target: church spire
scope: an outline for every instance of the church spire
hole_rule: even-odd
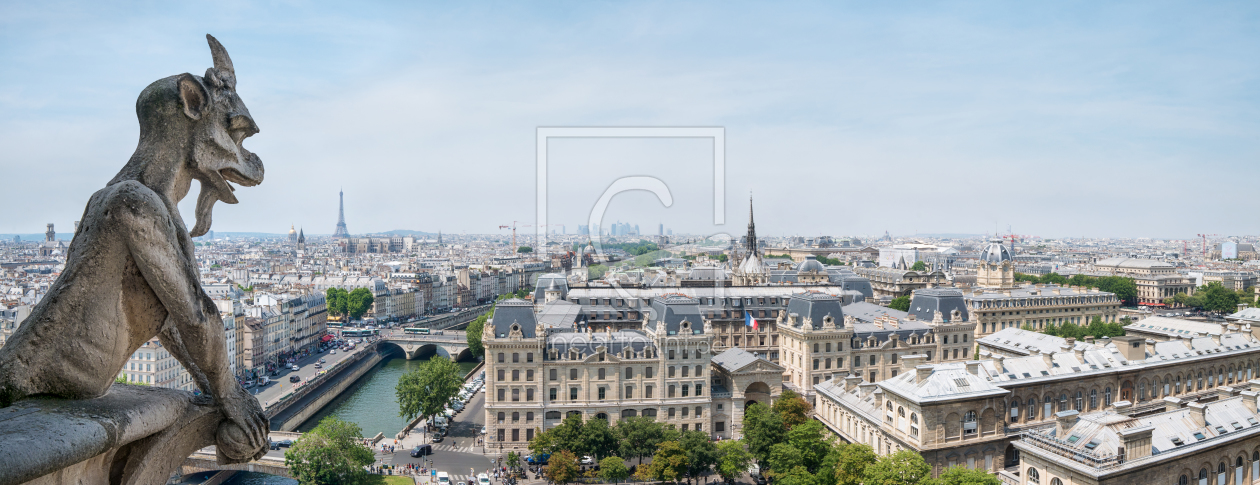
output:
[[[750,192],[750,212],[747,233],[745,237],[745,250],[749,256],[756,255],[758,251],[757,240],[755,229],[753,205],[752,196]]]

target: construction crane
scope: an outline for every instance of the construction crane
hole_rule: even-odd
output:
[[[1021,235],[1013,234],[1005,234],[997,236],[1003,240],[1010,240],[1010,250],[1012,261],[1014,260],[1014,256],[1015,252],[1014,243],[1018,240],[1024,239],[1035,238],[1040,236]]]
[[[1202,255],[1205,260],[1207,258],[1206,247],[1206,238],[1209,237],[1219,236],[1219,234],[1198,234],[1196,235],[1202,238]]]

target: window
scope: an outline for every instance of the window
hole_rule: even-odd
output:
[[[534,357],[532,352],[526,354],[526,362],[530,362],[530,363],[534,362]]]
[[[682,377],[689,377],[689,371],[690,367],[686,366],[681,367]]]
[[[598,388],[598,399],[603,401],[606,397],[606,388],[602,387]]]
[[[689,409],[690,408],[684,407],[682,408],[681,409],[681,415],[684,419],[688,417]]]
[[[1074,409],[1078,411],[1082,410],[1083,403],[1082,392],[1077,391],[1075,395],[1074,404]]]
[[[813,352],[815,352],[815,353],[819,352],[819,343],[814,343],[813,346]]]
[[[534,396],[535,390],[534,388],[528,388],[526,391],[526,400],[528,401],[532,401],[534,400]]]
[[[506,395],[506,390],[504,389],[498,389],[497,396],[497,400],[500,401],[505,401]]]
[[[626,386],[625,388],[625,392],[624,396],[627,400],[633,398],[632,386]]]
[[[598,371],[598,380],[604,380],[606,376],[605,372],[606,372],[604,368],[599,368]]]
[[[675,351],[674,349],[670,349],[668,352],[668,359],[672,360],[675,359]]]
[[[1040,480],[1038,471],[1034,468],[1029,468],[1027,474],[1028,479],[1028,483],[1033,484],[1039,484]]]
[[[557,400],[557,396],[558,390],[557,388],[550,388],[549,393],[549,400],[553,401]]]
[[[520,389],[512,389],[512,401],[516,402],[520,401]]]
[[[686,384],[685,384],[681,386],[682,391],[681,396],[684,397],[688,397],[689,395],[689,390],[690,386]]]
[[[869,358],[869,365],[876,365],[876,355],[870,355]]]
[[[977,429],[976,414],[974,411],[968,411],[963,418],[963,430],[965,435],[975,434]]]
[[[720,433],[725,431],[725,423],[722,421],[717,421],[719,422],[715,422],[714,427],[715,431]]]
[[[670,418],[674,418],[676,414],[676,409],[672,407],[667,409],[667,417]]]
[[[676,386],[672,385],[669,385],[668,388],[667,397],[671,398],[675,397],[675,392]]]
[[[700,406],[696,406],[694,412],[694,417],[697,418],[701,418],[702,416],[702,407]],[[698,426],[696,430],[699,430]]]
[[[526,381],[534,381],[534,370],[531,369],[526,371]]]
[[[703,375],[703,366],[701,365],[697,365],[696,367],[695,365],[695,370],[694,375],[697,377],[702,377]]]
[[[512,362],[515,363],[519,363],[519,353],[513,353],[512,356]]]
[[[703,385],[701,384],[696,384],[695,387],[695,395],[697,396],[701,396],[702,394],[702,389]]]
[[[812,369],[817,371],[820,367],[820,360],[818,359],[813,359],[812,364]]]
[[[499,424],[501,424],[505,422],[505,418],[506,414],[503,412],[499,412],[497,415],[497,420]]]
[[[1226,477],[1227,467],[1224,461],[1218,464],[1217,485],[1226,485]]]
[[[1106,387],[1104,390],[1104,400],[1103,405],[1104,407],[1112,405],[1112,391],[1110,387]]]
[[[562,415],[559,411],[550,411],[545,414],[545,419],[561,419]]]
[[[578,398],[578,388],[574,387],[573,387],[571,388],[570,389],[570,400],[577,400]]]
[[[570,369],[569,375],[570,373],[569,379],[574,380],[578,379],[578,370],[576,369]]]
[[[558,380],[558,374],[557,369],[550,369],[549,372],[549,380],[554,381]]]
[[[520,413],[518,412],[513,412],[512,415],[512,422],[514,423],[519,422],[520,418]]]
[[[505,379],[506,373],[505,369],[498,369],[497,372],[497,380],[500,381],[504,381]]]
[[[648,384],[645,388],[644,396],[649,399],[653,397],[653,386],[649,385]]]
[[[632,368],[626,368],[624,372],[625,379],[632,379],[633,377],[633,372]]]
[[[512,381],[519,381],[520,379],[520,371],[516,369],[515,369],[513,370],[512,371]]]
[[[498,353],[497,360],[498,363],[504,363],[505,361],[505,354],[503,353]]]
[[[653,378],[653,367],[646,367],[644,372],[645,378]]]

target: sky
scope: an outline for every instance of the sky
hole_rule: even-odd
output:
[[[282,233],[294,224],[310,234],[330,234],[336,223],[338,189],[346,192],[346,221],[352,234],[404,229],[446,233],[511,234],[498,226],[536,224],[538,127],[719,127],[724,137],[723,224],[714,224],[714,140],[706,138],[564,138],[547,141],[547,221],[573,234],[614,181],[627,176],[652,177],[669,189],[669,206],[643,190],[613,196],[601,220],[634,224],[653,235],[660,224],[679,233],[744,233],[751,193],[760,235],[894,235],[1005,232],[1044,237],[1142,237],[1192,239],[1195,234],[1257,235],[1251,197],[1260,169],[1260,2],[444,2],[0,2],[0,8],[0,233],[40,233],[49,221],[66,233],[92,193],[105,185],[132,155],[138,135],[134,99],[148,83],[184,72],[200,75],[212,64],[204,35],[210,32],[226,46],[235,64],[239,92],[262,131],[244,143],[264,160],[267,175],[262,185],[238,189],[239,205],[218,204],[213,230]],[[196,189],[180,206],[190,228]]]

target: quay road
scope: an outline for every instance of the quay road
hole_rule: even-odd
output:
[[[401,466],[411,464],[430,467],[450,474],[452,483],[463,482],[475,482],[475,475],[469,472],[484,473],[496,464],[501,464],[501,458],[497,449],[485,451],[478,441],[483,438],[480,431],[485,425],[485,392],[483,387],[467,404],[464,410],[455,416],[451,423],[448,435],[439,443],[432,443],[433,455],[416,458],[410,457],[410,450],[419,444],[431,442],[429,434],[423,431],[423,424],[397,443],[394,453],[382,453],[379,445],[374,449],[379,463]],[[382,440],[382,444],[394,444],[394,439]],[[467,380],[475,379],[477,375],[470,375]]]
[[[352,352],[345,352],[338,349],[334,355],[330,351],[318,352],[298,360],[299,371],[293,371],[287,367],[282,369],[277,376],[268,376],[272,381],[266,386],[256,386],[248,390],[265,406],[293,390],[296,384],[288,382],[291,375],[298,375],[304,382],[314,377],[322,369],[317,369],[313,366],[322,358],[327,361],[322,367],[326,369],[334,364],[350,357],[358,352],[363,352],[366,346],[360,345]]]

